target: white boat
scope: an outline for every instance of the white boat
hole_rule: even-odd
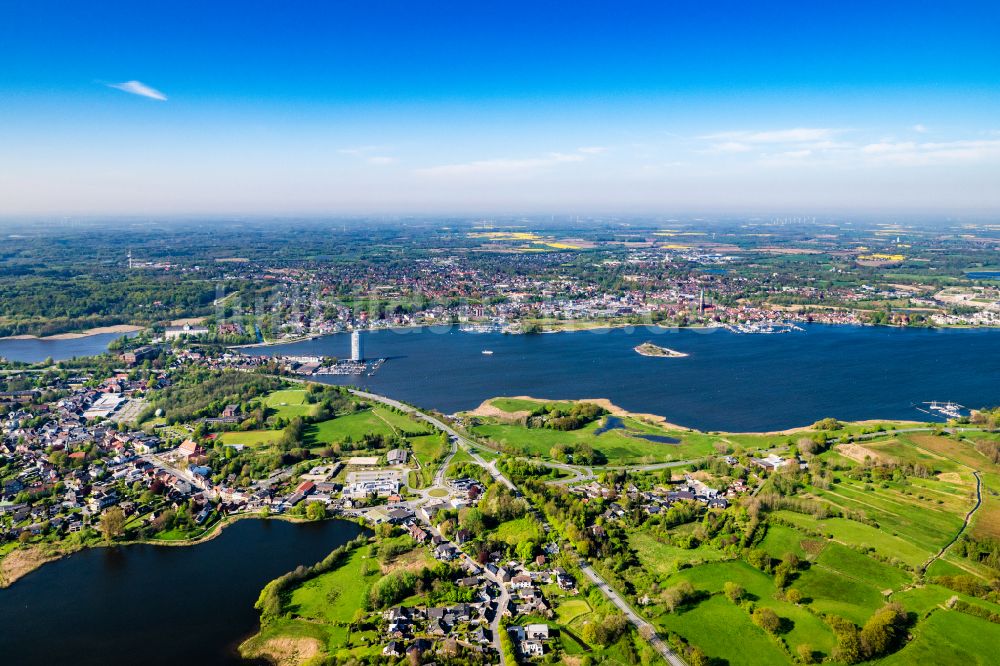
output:
[[[483,350],[481,353],[484,355],[493,355],[494,352],[491,350]]]

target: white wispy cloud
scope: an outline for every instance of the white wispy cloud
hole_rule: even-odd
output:
[[[912,126],[911,128],[914,132],[921,133],[925,133],[928,131],[928,127],[919,123]]]
[[[398,162],[397,158],[389,156],[372,156],[367,158],[366,162],[372,165],[377,165],[382,166],[394,164]]]
[[[866,145],[861,149],[861,153],[872,163],[902,166],[923,166],[943,164],[969,163],[1000,159],[1000,140],[956,140],[945,142],[914,142],[910,141],[898,142],[883,141]]]
[[[592,155],[601,154],[607,152],[607,147],[601,146],[587,146],[578,148],[577,151],[584,154]]]
[[[763,165],[775,167],[797,165],[801,165],[814,156],[814,151],[810,149],[800,149],[798,150],[791,150],[774,153],[764,153],[759,156],[758,163]]]
[[[707,152],[726,153],[744,153],[753,150],[753,146],[747,143],[736,141],[724,141],[726,142],[715,143],[711,144]]]
[[[355,156],[363,156],[377,151],[384,150],[385,146],[371,145],[347,147],[337,149],[339,154]]]
[[[845,130],[830,128],[801,128],[794,128],[774,130],[754,131],[747,130],[722,132],[700,136],[701,139],[714,142],[733,142],[741,144],[774,144],[828,141]]]
[[[886,140],[875,143],[867,144],[861,148],[861,152],[867,154],[883,154],[896,153],[906,151],[911,151],[916,149],[918,144],[914,142],[897,142]]]
[[[567,163],[582,162],[587,158],[582,154],[576,153],[551,153],[539,157],[515,159],[511,158],[501,158],[435,166],[418,169],[414,172],[420,176],[440,177],[495,176],[516,176]]]
[[[107,86],[121,91],[140,96],[159,101],[166,101],[168,98],[164,93],[141,82],[136,80],[125,81],[127,82],[115,83],[108,83]]]

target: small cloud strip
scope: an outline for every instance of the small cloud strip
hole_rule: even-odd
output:
[[[131,80],[120,83],[110,83],[106,84],[108,87],[139,96],[159,101],[166,101],[168,98],[164,93],[141,82],[136,80]]]

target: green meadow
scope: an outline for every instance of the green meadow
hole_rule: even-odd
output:
[[[269,430],[250,430],[248,431],[231,431],[219,434],[218,439],[226,444],[242,445],[253,448],[258,447],[267,446],[276,442],[281,438],[281,431]]]
[[[279,417],[287,420],[296,417],[310,416],[315,413],[317,405],[306,402],[307,391],[303,389],[282,389],[269,394],[262,399],[262,403],[267,409],[268,416]]]
[[[528,428],[520,424],[497,423],[487,423],[471,428],[474,435],[507,450],[513,450],[527,456],[549,459],[552,448],[557,445],[575,446],[586,444],[603,454],[610,465],[617,465],[660,462],[706,456],[714,452],[713,443],[716,439],[702,434],[667,430],[626,417],[622,420],[626,429],[613,429],[597,433],[602,427],[603,419],[591,423],[577,430],[563,431],[545,428]],[[648,434],[672,437],[682,440],[677,444],[653,442],[642,438],[637,434]]]

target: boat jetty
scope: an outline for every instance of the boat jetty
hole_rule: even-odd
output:
[[[372,376],[379,369],[386,359],[382,358],[356,361],[348,359],[337,359],[328,357],[306,356],[280,356],[275,358],[284,365],[288,371],[301,376],[330,375]]]
[[[958,419],[969,415],[969,409],[956,403],[950,401],[946,402],[930,401],[921,404],[927,405],[926,409],[921,407],[917,407],[918,410],[926,413],[947,418]]]
[[[724,324],[723,327],[732,332],[743,334],[774,334],[787,333],[795,331],[804,331],[804,329],[794,323],[778,322],[749,322],[751,323]]]

